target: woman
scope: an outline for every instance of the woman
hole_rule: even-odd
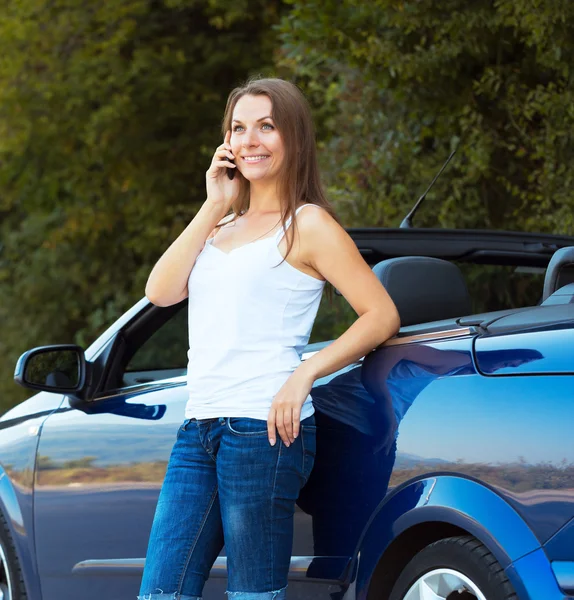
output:
[[[400,322],[394,304],[335,217],[321,189],[310,109],[297,86],[280,79],[256,79],[233,91],[228,100],[223,123],[224,142],[217,148],[206,176],[207,198],[190,224],[159,260],[149,277],[145,293],[152,303],[165,307],[189,297],[190,346],[188,372],[189,399],[170,459],[154,517],[139,600],[199,599],[211,568],[225,542],[228,571],[228,594],[236,600],[281,600],[285,598],[291,553],[295,504],[300,490],[310,475],[315,453],[315,426],[310,391],[314,381],[354,362],[397,332]],[[342,293],[360,317],[340,338],[302,363],[300,356],[308,340],[326,280]]]

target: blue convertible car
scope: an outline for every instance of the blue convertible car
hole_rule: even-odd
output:
[[[298,501],[289,589],[290,599],[394,600],[563,600],[574,596],[574,237],[500,232],[409,229],[356,229],[348,231],[398,306],[402,322],[401,333],[354,364],[315,383],[312,393],[317,415],[316,466]],[[144,297],[85,350],[75,345],[46,346],[26,351],[17,362],[15,380],[38,393],[0,417],[0,600],[128,600],[138,593],[151,522],[170,451],[185,411],[188,336],[186,302],[160,309]],[[207,600],[222,598],[226,585],[225,548],[215,563],[203,597]],[[519,302],[496,308],[494,298],[504,298],[512,287]],[[480,268],[494,273],[495,291],[484,288]],[[330,342],[310,343],[303,359]]]

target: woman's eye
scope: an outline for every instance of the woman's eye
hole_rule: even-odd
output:
[[[235,127],[234,125],[233,132],[236,132],[243,128],[242,127],[238,125],[236,125]]]
[[[273,125],[269,124],[270,123],[266,123],[261,127],[266,128],[264,127],[269,127],[271,130],[274,129]]]

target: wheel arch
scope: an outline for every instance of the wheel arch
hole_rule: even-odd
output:
[[[398,489],[383,501],[372,518],[359,545],[356,566],[357,587],[367,592],[366,599],[386,597],[399,574],[409,561],[428,544],[451,536],[472,535],[490,550],[502,567],[506,568],[521,557],[540,548],[540,542],[521,517],[497,492],[478,481],[449,474],[444,476],[440,474],[411,482]]]
[[[418,524],[409,528],[400,534],[386,549],[376,566],[368,586],[367,600],[377,600],[381,598],[387,598],[400,574],[415,555],[428,545],[436,541],[450,537],[468,534],[465,530],[451,524],[439,521]]]

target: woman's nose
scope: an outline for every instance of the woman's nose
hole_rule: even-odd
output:
[[[259,144],[258,136],[256,131],[252,129],[246,131],[243,137],[243,144],[248,147],[258,146]]]

